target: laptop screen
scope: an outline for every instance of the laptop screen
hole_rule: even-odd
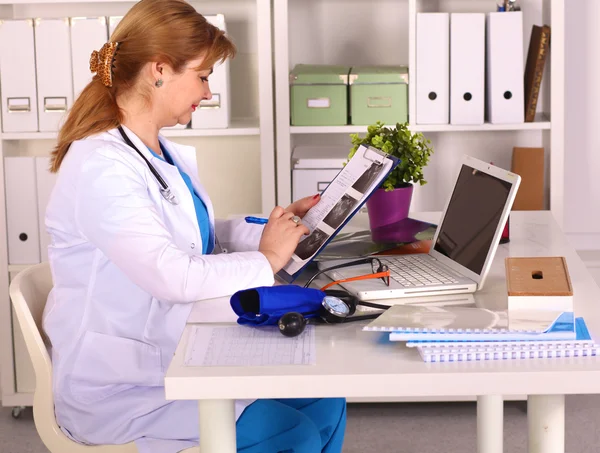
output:
[[[490,249],[492,241],[510,192],[512,184],[463,164],[457,180],[436,241],[433,249],[446,256],[477,274],[480,275]]]

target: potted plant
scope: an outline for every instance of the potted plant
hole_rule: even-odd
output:
[[[361,138],[358,134],[351,134],[352,148],[349,154],[349,159],[353,156],[360,145],[372,146],[396,157],[400,160],[399,164],[387,177],[382,184],[367,201],[367,207],[371,229],[394,223],[408,217],[414,184],[424,185],[428,181],[424,180],[423,169],[429,162],[429,158],[433,151],[430,140],[424,137],[422,133],[410,131],[407,123],[397,123],[395,127],[386,127],[382,122],[378,122],[367,127],[367,135]]]

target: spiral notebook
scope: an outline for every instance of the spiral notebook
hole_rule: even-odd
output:
[[[487,348],[477,348],[466,351],[433,349],[425,347],[419,347],[417,348],[423,361],[432,363],[437,362],[453,362],[476,361],[499,360],[512,360],[556,358],[597,357],[600,355],[600,346],[595,344],[589,345],[585,345],[569,348],[552,348],[548,346],[532,347],[525,346],[515,347],[500,346]]]
[[[520,340],[576,340],[576,330],[573,312],[538,311],[520,310],[515,312],[497,311],[474,307],[394,305],[372,322],[362,329],[366,331],[390,332],[389,341],[435,340],[460,341],[482,340],[493,341]]]
[[[525,359],[586,357],[595,357],[600,355],[600,345],[596,344],[589,333],[583,318],[576,318],[576,325],[577,335],[575,340],[559,341],[507,341],[491,342],[487,341],[447,342],[410,341],[406,343],[408,347],[412,347],[417,349],[422,359],[426,362],[449,362],[472,361]]]

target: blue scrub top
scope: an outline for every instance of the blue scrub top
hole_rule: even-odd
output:
[[[202,254],[212,253],[212,242],[210,223],[207,209],[204,203],[193,188],[190,177],[175,164],[166,149],[160,144],[164,159],[148,147],[152,154],[168,163],[177,167],[186,185],[190,191],[193,200],[202,240]]]

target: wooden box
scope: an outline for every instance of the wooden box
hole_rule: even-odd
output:
[[[565,258],[561,257],[511,257],[505,259],[508,297],[508,310],[547,310],[569,312],[573,312],[573,291]]]

